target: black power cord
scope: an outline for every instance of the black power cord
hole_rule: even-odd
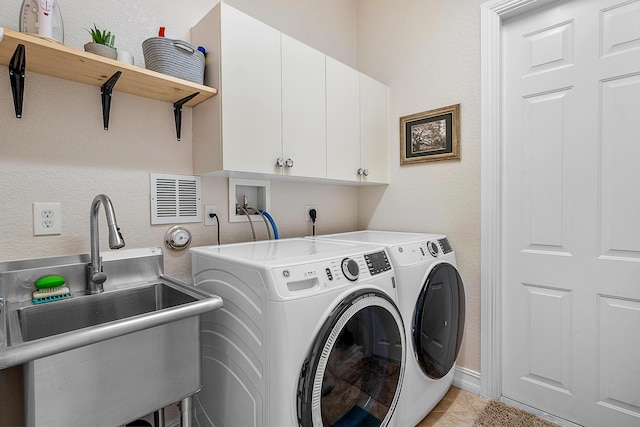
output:
[[[220,226],[219,219],[216,213],[209,213],[209,217],[211,218],[215,218],[217,223],[217,244],[220,245]]]
[[[309,210],[309,217],[311,218],[312,224],[312,235],[315,236],[315,224],[317,217],[317,213],[316,209],[313,209],[313,208]]]

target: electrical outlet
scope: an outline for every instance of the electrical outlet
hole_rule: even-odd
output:
[[[305,220],[306,222],[310,222],[311,220],[311,216],[310,218],[309,212],[311,209],[315,209],[316,210],[316,214],[318,213],[318,209],[317,206],[305,206]]]
[[[204,224],[206,226],[216,226],[218,223],[215,218],[210,217],[210,214],[217,214],[217,206],[215,205],[205,205],[204,208],[204,215],[205,219]]]
[[[37,203],[33,202],[33,232],[34,236],[43,235],[56,235],[61,234],[61,203]]]

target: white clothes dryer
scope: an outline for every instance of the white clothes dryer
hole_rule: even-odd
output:
[[[356,232],[317,236],[312,239],[318,240],[350,242],[384,245],[388,251],[397,278],[399,306],[406,329],[407,341],[409,348],[405,376],[397,409],[396,424],[403,426],[414,426],[427,415],[444,396],[453,382],[454,366],[462,341],[465,317],[465,294],[463,282],[457,269],[455,253],[446,235],[364,230]]]
[[[298,238],[191,248],[194,286],[222,297],[224,305],[221,309],[201,315],[202,343],[202,390],[194,396],[195,417],[199,426],[232,427],[336,426],[341,427],[370,426],[400,426],[394,419],[405,368],[406,353],[405,330],[398,307],[394,271],[385,248],[381,246],[321,241]]]

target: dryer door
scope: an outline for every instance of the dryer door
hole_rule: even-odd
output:
[[[300,426],[307,427],[333,426],[337,427],[358,426],[386,426],[391,418],[397,402],[404,372],[405,358],[405,341],[404,328],[398,308],[387,296],[374,290],[361,290],[350,295],[338,305],[324,324],[302,368],[298,388],[298,416]]]
[[[465,316],[465,294],[462,280],[457,270],[452,264],[444,262],[434,266],[427,276],[417,301],[412,328],[414,349],[419,365],[425,374],[433,379],[439,379],[445,376],[454,365],[461,345],[463,335]]]

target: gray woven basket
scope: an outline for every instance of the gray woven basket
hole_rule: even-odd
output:
[[[203,84],[204,75],[205,59],[204,54],[188,43],[180,40],[175,40],[162,37],[153,37],[144,41],[142,44],[145,66],[147,69],[187,80],[199,84]]]

